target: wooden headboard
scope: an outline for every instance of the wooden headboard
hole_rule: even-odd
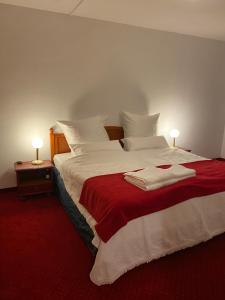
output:
[[[50,140],[51,158],[52,162],[55,154],[66,153],[71,151],[70,149],[63,133],[57,133],[56,131],[55,133],[53,128],[50,128]],[[105,126],[105,128],[110,139],[111,140],[118,140],[123,138],[124,136],[123,128],[119,126]]]

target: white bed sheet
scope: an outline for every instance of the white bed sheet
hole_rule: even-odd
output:
[[[73,156],[71,152],[66,153],[56,154],[55,154],[53,158],[54,164],[57,169],[61,175],[61,167],[64,161],[65,161]]]
[[[95,284],[99,285],[112,283],[124,273],[129,270],[141,264],[163,256],[181,249],[195,245],[225,231],[225,193],[221,193],[192,199],[158,212],[135,219],[122,228],[106,243],[99,238],[94,229],[95,221],[81,204],[79,204],[79,198],[84,181],[88,178],[99,175],[122,172],[126,172],[151,165],[155,165],[175,163],[180,163],[204,160],[203,158],[179,149],[166,148],[158,150],[145,150],[129,152],[108,152],[91,153],[77,157],[70,158],[63,162],[61,166],[61,173],[64,179],[66,189],[93,230],[95,235],[93,243],[98,249],[94,265],[90,274],[90,278]]]

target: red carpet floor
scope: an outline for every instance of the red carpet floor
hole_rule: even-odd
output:
[[[162,300],[220,300],[225,299],[225,234],[221,235],[204,244],[182,251],[134,269],[123,276],[113,285],[100,287],[95,286],[89,279],[89,275],[93,262],[93,258],[83,243],[72,223],[55,197],[45,197],[24,201],[17,199],[15,192],[6,192],[0,191],[0,198],[0,278],[0,299],[43,300],[86,299],[84,300],[139,299]]]

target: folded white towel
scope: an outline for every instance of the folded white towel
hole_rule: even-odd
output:
[[[196,175],[188,175],[190,176],[186,176],[175,179],[171,179],[159,182],[152,184],[144,184],[140,181],[134,178],[127,176],[124,177],[126,181],[144,190],[144,191],[148,191],[158,189],[162,187],[170,185],[182,180],[187,179],[187,178],[195,176]]]
[[[144,190],[154,190],[159,188],[165,186],[175,183],[178,181],[191,177],[195,176],[196,174],[195,170],[187,168],[183,166],[179,165],[174,165],[167,169],[165,169],[154,167],[149,167],[139,171],[133,172],[128,172],[124,174],[125,176],[125,180],[135,185]]]

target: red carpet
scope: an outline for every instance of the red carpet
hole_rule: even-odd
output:
[[[219,236],[206,243],[174,254],[134,269],[123,276],[115,283],[109,286],[97,287],[89,281],[89,273],[94,259],[86,248],[60,204],[55,197],[37,198],[27,201],[18,200],[15,192],[6,192],[0,191],[0,279],[0,299],[35,300],[58,300],[71,299],[99,300],[124,299],[177,300],[220,300],[225,299],[225,234]]]

